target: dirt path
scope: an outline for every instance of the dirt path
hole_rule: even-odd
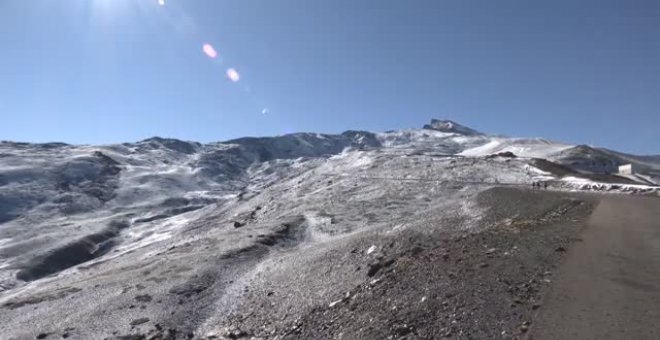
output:
[[[583,242],[578,242],[571,248],[541,309],[532,328],[530,339],[660,339],[660,200],[653,198],[622,196],[611,196],[603,199],[592,215],[587,228],[582,235]]]

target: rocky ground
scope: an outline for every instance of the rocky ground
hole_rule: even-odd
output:
[[[286,339],[423,339],[451,338],[470,339],[521,338],[529,328],[538,309],[543,308],[543,297],[552,282],[555,269],[572,243],[579,241],[578,235],[593,206],[593,199],[554,193],[499,188],[487,191],[480,196],[480,203],[491,208],[483,222],[488,225],[476,232],[464,234],[409,232],[397,237],[384,237],[360,240],[353,248],[349,245],[344,249],[347,253],[338,265],[351,268],[362,275],[363,279],[328,303],[321,303],[306,311],[280,311],[278,306],[282,297],[289,299],[301,293],[288,291],[285,285],[265,292],[257,288],[248,291],[243,305],[231,315],[229,323],[219,337],[231,338]],[[369,249],[359,245],[373,243]]]
[[[425,128],[376,133],[349,131],[337,136],[307,133],[206,144],[155,138],[136,143],[102,146],[76,146],[57,144],[0,143],[0,339],[358,339],[517,338],[534,328],[534,314],[544,309],[544,296],[566,251],[580,238],[580,231],[595,204],[603,197],[576,193],[580,190],[656,194],[660,188],[620,182],[621,177],[609,175],[585,175],[556,157],[572,147],[539,139],[520,139],[490,136],[448,122],[437,121]],[[643,158],[649,170],[660,166]],[[550,183],[546,191],[530,184]],[[614,166],[621,160],[612,158],[605,165]]]
[[[132,319],[129,332],[117,332],[111,339],[434,339],[442,338],[465,339],[522,338],[533,323],[535,313],[544,307],[544,296],[553,282],[555,270],[572,243],[580,241],[579,234],[595,203],[595,198],[570,194],[495,187],[480,194],[477,202],[488,210],[481,220],[481,226],[469,232],[443,232],[411,230],[396,235],[376,234],[359,235],[322,251],[323,255],[304,266],[288,257],[289,250],[282,251],[271,261],[283,263],[274,272],[264,268],[241,283],[227,315],[211,322],[208,332],[191,331],[171,321],[159,323],[145,317]],[[179,296],[182,308],[187,308],[188,300],[204,300],[205,278],[200,277],[198,283],[168,291],[169,295]],[[135,308],[150,304],[158,304],[157,297],[139,293],[139,286],[135,292]],[[43,338],[76,337],[76,329],[59,334],[49,334]],[[236,260],[251,261],[247,252],[230,255]],[[227,290],[238,289],[230,285]],[[341,289],[332,289],[337,284]]]

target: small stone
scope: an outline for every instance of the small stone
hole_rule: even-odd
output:
[[[372,277],[383,267],[383,263],[379,261],[374,263],[369,264],[369,268],[367,272],[368,277]]]
[[[37,335],[36,338],[37,339],[44,339],[48,337],[49,333],[41,333]]]
[[[400,337],[410,334],[412,331],[412,330],[408,325],[404,324],[403,325],[399,325],[395,326],[393,330],[396,335]]]
[[[140,325],[146,323],[150,321],[150,319],[145,317],[146,318],[141,318],[133,320],[130,323],[131,326],[135,326]]]
[[[523,332],[524,333],[528,331],[529,327],[529,322],[525,321],[525,323],[524,321],[520,327],[521,332]]]
[[[226,328],[225,331],[225,337],[226,337],[230,339],[238,339],[247,336],[247,332],[244,331],[237,327],[233,326],[232,327]]]
[[[135,300],[139,302],[150,302],[152,301],[152,297],[149,295],[147,294],[143,294],[145,295],[139,295],[135,296]]]

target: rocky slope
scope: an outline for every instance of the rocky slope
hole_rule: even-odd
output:
[[[592,199],[568,192],[579,190],[623,191],[654,194],[660,163],[656,158],[633,156],[602,149],[561,144],[541,139],[521,139],[487,135],[450,121],[435,120],[423,128],[379,133],[350,131],[337,135],[303,133],[264,138],[247,138],[208,144],[158,138],[118,145],[88,146],[2,142],[0,146],[0,333],[9,339],[56,338],[284,338],[436,338],[440,335],[479,337],[518,334],[540,294],[547,271],[559,260],[561,252],[590,210]],[[616,165],[633,162],[641,168],[643,178],[625,178],[607,174]],[[533,182],[546,182],[555,193],[528,190]],[[515,308],[501,315],[497,311],[518,297]]]

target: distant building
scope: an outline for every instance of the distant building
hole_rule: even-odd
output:
[[[624,175],[631,175],[635,174],[637,169],[636,168],[633,164],[626,164],[618,167],[618,173]]]

